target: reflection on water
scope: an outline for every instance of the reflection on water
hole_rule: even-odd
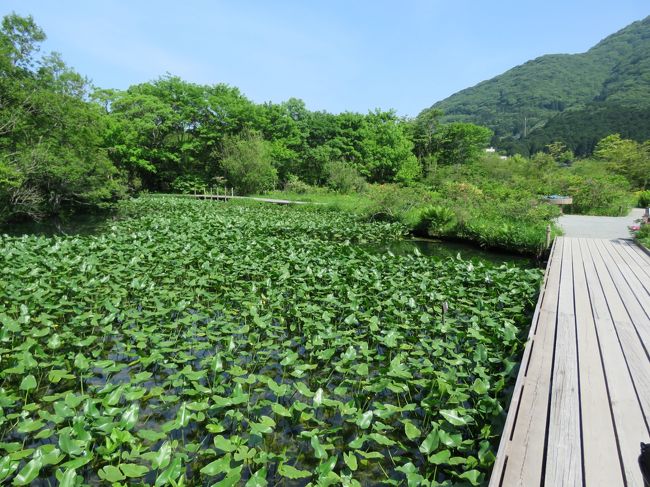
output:
[[[422,254],[428,256],[441,258],[456,257],[457,255],[466,260],[477,259],[485,261],[498,265],[505,263],[514,264],[520,267],[535,267],[536,263],[534,259],[525,256],[492,250],[486,250],[466,243],[445,241],[426,239],[404,239],[380,244],[370,245],[368,247],[371,251],[380,252],[385,252],[389,251],[396,255],[405,255],[412,254],[417,250]]]
[[[45,220],[39,222],[31,221],[18,222],[4,225],[0,225],[0,235],[7,235],[17,237],[25,235],[47,236],[64,235],[79,235],[83,236],[99,234],[105,229],[106,225],[114,221],[115,216],[109,213],[102,214],[88,214],[72,215],[65,217],[58,217]]]

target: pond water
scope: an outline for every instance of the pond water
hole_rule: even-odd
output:
[[[104,229],[106,225],[114,221],[114,216],[110,214],[84,214],[65,217],[61,217],[44,220],[39,222],[31,221],[18,222],[4,225],[0,225],[0,235],[6,235],[18,237],[25,235],[47,236],[80,235],[93,235],[98,234]]]
[[[442,258],[454,257],[459,256],[465,260],[470,260],[474,259],[486,261],[498,265],[506,263],[510,264],[514,264],[520,267],[534,267],[537,265],[535,259],[526,256],[504,252],[483,249],[474,245],[458,242],[416,238],[412,239],[399,240],[369,247],[372,250],[379,252],[385,252],[389,251],[396,255],[405,255],[414,253],[417,249],[423,255]]]
[[[505,263],[514,264],[520,267],[533,267],[537,265],[535,259],[526,256],[493,250],[489,250],[467,243],[418,238],[405,238],[405,239],[366,246],[370,251],[383,253],[389,251],[396,255],[404,255],[411,254],[417,250],[424,255],[433,257],[444,258],[459,256],[466,260],[476,259],[490,262],[497,265]],[[17,237],[25,235],[50,236],[78,235],[83,236],[99,234],[118,217],[113,214],[88,214],[72,216],[67,218],[60,217],[39,222],[29,221],[0,225],[0,235],[4,234]]]

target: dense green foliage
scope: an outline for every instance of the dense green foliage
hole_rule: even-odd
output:
[[[516,156],[505,159],[495,155],[485,155],[474,162],[464,164],[429,166],[426,176],[421,182],[404,187],[393,184],[368,186],[357,194],[343,196],[325,193],[317,188],[301,188],[300,194],[271,193],[278,197],[312,201],[332,206],[344,211],[354,213],[367,220],[401,221],[415,235],[468,240],[482,246],[541,256],[545,252],[547,226],[552,225],[552,235],[559,233],[553,222],[560,213],[559,207],[544,202],[544,195],[560,194],[573,196],[573,204],[564,208],[567,213],[619,216],[626,215],[644,193],[634,196],[630,190],[631,183],[627,178],[630,165],[622,164],[618,156],[610,156],[600,150],[601,160],[579,160],[567,165],[566,160],[571,157],[560,145],[554,145],[549,152],[553,154],[541,153],[531,158]],[[603,141],[602,146],[612,149],[618,147],[611,141],[620,141],[622,147],[644,148],[631,141],[625,141],[615,136]],[[288,192],[295,185],[288,185]]]
[[[642,245],[648,250],[650,249],[650,224],[645,224],[640,227],[639,231],[637,231],[635,237],[638,241]]]
[[[258,146],[256,151],[265,155],[256,163],[273,164],[273,171],[266,168],[263,186],[273,181],[271,173],[275,171],[282,182],[294,176],[309,184],[322,185],[328,180],[328,165],[343,162],[370,181],[377,182],[412,179],[418,175],[418,165],[403,123],[393,112],[374,111],[365,115],[353,113],[334,114],[307,111],[302,101],[294,99],[278,104],[267,103],[258,105],[245,98],[237,89],[225,85],[201,86],[185,82],[176,77],[167,76],[155,81],[134,86],[125,91],[101,91],[95,97],[105,105],[112,129],[108,138],[114,163],[128,172],[133,185],[157,191],[174,189],[176,179],[190,176],[201,179],[208,187],[220,178],[243,194],[257,191],[256,184],[243,183],[243,171],[250,172],[240,163],[240,170],[232,171],[232,158],[224,165],[230,149],[225,142],[235,137],[246,139]],[[251,130],[260,135],[250,139]]]
[[[431,110],[442,110],[446,114],[442,121],[455,121],[470,122],[489,127],[495,132],[495,146],[528,155],[540,150],[548,143],[561,141],[579,155],[589,155],[598,140],[614,132],[639,141],[650,139],[650,16],[608,37],[585,53],[572,55],[547,55],[528,62],[494,78],[459,92],[425,110],[420,118]]]
[[[70,208],[99,208],[111,203],[122,195],[124,191],[115,168],[107,156],[103,143],[105,122],[98,107],[85,101],[88,89],[86,80],[66,66],[56,54],[37,57],[38,45],[46,37],[31,19],[8,14],[3,20],[0,32],[0,221],[12,217],[38,218]]]
[[[536,155],[529,160],[519,158],[510,163],[485,158],[484,150],[493,134],[487,128],[464,122],[441,123],[442,112],[433,108],[413,120],[400,119],[391,111],[334,114],[308,111],[301,100],[291,99],[283,103],[254,104],[235,88],[220,84],[212,86],[192,84],[170,75],[120,91],[95,89],[91,94],[85,80],[67,68],[57,56],[36,57],[36,50],[44,35],[32,21],[15,15],[5,18],[2,35],[5,77],[1,79],[3,102],[0,108],[0,198],[0,221],[21,216],[36,218],[69,210],[104,208],[130,191],[200,193],[215,187],[233,187],[238,194],[262,193],[280,187],[303,194],[321,193],[324,186],[339,194],[359,193],[363,204],[353,210],[369,219],[401,221],[422,235],[468,239],[481,244],[539,255],[545,247],[545,229],[557,212],[539,203],[542,195],[560,193],[574,196],[573,213],[622,214],[629,205],[628,191],[646,188],[650,156],[648,145],[621,138],[606,137],[597,148],[598,163],[575,161],[571,150],[557,141],[544,147],[548,155]],[[636,45],[639,36],[627,35],[617,44],[611,38],[603,44]],[[451,211],[455,215],[441,226],[434,223]]]
[[[621,175],[627,179],[634,188],[641,190],[646,190],[650,181],[650,141],[640,144],[632,140],[622,139],[619,134],[614,134],[602,139],[597,145],[594,155],[599,159],[607,164],[608,168],[612,173]]]
[[[272,486],[295,479],[320,484],[366,485],[380,482],[430,485],[481,484],[491,467],[509,393],[541,272],[460,260],[370,253],[357,244],[398,237],[405,230],[397,223],[363,223],[347,214],[320,209],[239,205],[150,196],[122,204],[125,216],[96,237],[0,237],[0,354],[0,480],[25,486],[37,478],[72,486],[79,480],[164,485],[200,485],[221,481],[220,485]]]
[[[245,194],[254,193],[274,189],[277,183],[277,172],[271,161],[269,145],[257,133],[246,133],[241,136],[228,136],[224,139],[222,165],[225,176],[229,182]]]

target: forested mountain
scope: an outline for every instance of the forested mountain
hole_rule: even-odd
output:
[[[435,104],[421,115],[432,109],[438,109],[444,112],[443,122],[462,121],[488,126],[495,132],[494,145],[511,152],[534,153],[550,142],[562,141],[579,155],[591,154],[597,141],[609,133],[620,133],[625,137],[643,140],[650,138],[650,16],[628,26],[603,40],[584,54],[559,54],[542,56],[468,89],[463,90]]]

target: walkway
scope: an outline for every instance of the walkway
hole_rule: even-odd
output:
[[[310,202],[302,201],[279,199],[268,198],[252,197],[228,195],[208,194],[197,194],[193,195],[185,195],[191,197],[198,199],[218,200],[225,201],[233,199],[248,200],[277,204],[284,205],[290,205],[292,204],[301,205],[315,204],[318,205],[322,203],[314,203]]]
[[[650,442],[650,257],[630,241],[561,237],[555,241],[512,398],[497,458],[490,482],[490,487],[533,486],[612,486],[644,487],[638,461],[640,442]]]
[[[633,225],[636,220],[641,218],[644,210],[639,208],[635,208],[625,217],[608,217],[594,216],[572,215],[563,215],[558,220],[558,224],[563,230],[565,236],[572,237],[605,238],[607,239],[630,238],[629,226]]]

